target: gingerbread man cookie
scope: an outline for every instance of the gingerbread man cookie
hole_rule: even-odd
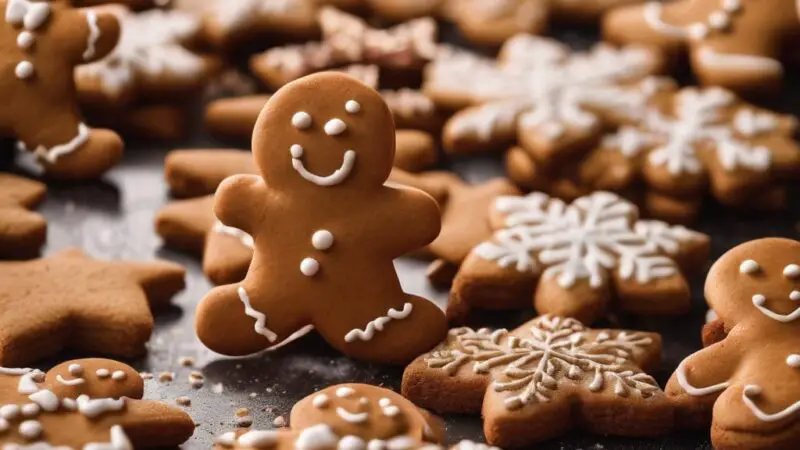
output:
[[[772,238],[745,243],[724,254],[711,269],[705,287],[706,299],[718,317],[719,328],[723,331],[721,340],[690,356],[681,363],[668,383],[667,392],[678,409],[681,425],[692,427],[706,427],[711,419],[711,438],[716,449],[793,449],[800,438],[800,357],[798,353],[800,316],[800,241]]]
[[[163,305],[176,293],[184,288],[184,269],[176,264],[164,262],[110,262],[94,260],[75,248],[47,258],[24,262],[0,262],[0,308],[3,312],[0,319],[0,365],[24,365],[52,356],[63,348],[130,357],[140,356],[145,350],[144,345],[149,338],[153,327],[153,318],[151,310]]]
[[[610,12],[604,19],[603,30],[607,40],[621,44],[635,43],[652,46],[672,55],[687,53],[695,73],[703,84],[724,87],[740,93],[775,92],[780,88],[784,73],[783,60],[800,34],[800,27],[795,2],[791,0],[680,0],[664,3],[656,2],[624,7]]]
[[[107,130],[90,129],[83,121],[77,107],[73,71],[74,66],[100,59],[112,50],[119,37],[119,25],[113,15],[97,11],[73,9],[61,2],[36,2],[28,0],[1,0],[0,10],[4,12],[5,20],[0,21],[0,48],[5,59],[2,82],[6,105],[0,113],[0,124],[6,136],[18,139],[20,148],[34,153],[45,168],[48,176],[65,179],[94,179],[119,162],[124,145],[117,135]]]
[[[455,279],[448,306],[448,318],[460,321],[474,307],[499,310],[523,308],[532,301],[539,314],[554,314],[577,318],[587,324],[604,316],[612,308],[629,313],[647,315],[681,314],[689,311],[691,296],[684,273],[701,267],[707,259],[710,245],[708,236],[678,226],[672,227],[663,222],[639,220],[637,207],[609,192],[599,192],[578,199],[569,205],[538,192],[524,197],[499,197],[493,203],[491,214],[495,235],[473,249],[462,265]]]
[[[13,258],[27,258],[36,256],[46,239],[47,229],[47,223],[42,215],[29,211],[43,200],[46,190],[46,186],[38,182],[7,173],[0,172],[0,259]]]
[[[226,225],[241,229],[254,238],[255,256],[244,282],[214,289],[199,306],[196,326],[199,338],[211,349],[229,355],[247,355],[281,342],[303,326],[311,324],[334,347],[357,359],[398,364],[409,361],[434,345],[445,332],[444,315],[428,300],[403,293],[391,261],[434,240],[440,229],[439,210],[434,200],[419,190],[384,185],[391,172],[394,153],[394,129],[390,111],[378,93],[354,79],[339,73],[320,73],[289,84],[273,96],[264,109],[254,130],[253,155],[261,176],[235,176],[223,181],[216,193],[215,215]],[[316,101],[324,91],[325,102]],[[355,279],[370,280],[354,284]]]
[[[55,367],[47,373],[32,369],[0,368],[0,445],[3,449],[38,448],[128,449],[137,448],[159,448],[176,446],[184,442],[194,433],[194,423],[186,413],[159,402],[142,400],[144,385],[139,373],[129,366],[115,361],[102,359],[83,359],[66,362]]]
[[[575,319],[545,314],[511,331],[505,330],[458,328],[450,330],[447,339],[432,351],[418,358],[405,369],[401,393],[414,403],[441,413],[482,413],[488,443],[505,448],[528,448],[535,443],[561,435],[577,427],[594,433],[630,436],[650,436],[667,433],[673,426],[673,409],[656,381],[645,372],[660,363],[661,339],[658,334],[621,330],[588,329]]]

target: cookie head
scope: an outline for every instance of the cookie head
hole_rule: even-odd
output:
[[[277,190],[328,192],[333,189],[362,189],[368,186],[380,186],[387,180],[392,167],[395,147],[394,124],[390,111],[378,93],[362,83],[342,73],[325,72],[309,76],[288,84],[273,96],[262,111],[254,130],[253,141],[254,158],[267,184]]]
[[[47,374],[45,382],[46,387],[61,397],[68,398],[76,398],[81,395],[87,395],[92,398],[117,398],[122,397],[143,398],[144,383],[138,372],[126,364],[114,360],[94,358],[66,362],[52,368]]]
[[[800,326],[800,242],[786,239],[771,238],[749,242],[735,248],[724,255],[711,269],[706,286],[706,296],[710,304],[724,322],[734,324],[746,321],[756,326],[781,327],[789,326],[795,332]]]

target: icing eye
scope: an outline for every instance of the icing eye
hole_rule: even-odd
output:
[[[790,300],[795,301],[800,301],[800,291],[796,290],[795,290],[790,293]]]
[[[800,266],[796,264],[789,264],[784,268],[783,275],[786,277],[790,279],[795,279],[800,278]]]
[[[81,376],[84,372],[82,367],[78,364],[70,364],[68,367],[68,371],[71,375],[76,376]]]
[[[354,389],[347,387],[341,387],[336,390],[336,396],[340,398],[346,398],[351,396],[355,393]]]
[[[290,147],[290,151],[293,158],[300,158],[302,157],[304,153],[304,149],[301,145],[295,144]]]
[[[761,306],[762,306],[766,303],[766,299],[765,295],[757,294],[752,297],[752,301],[754,305]]]
[[[312,123],[312,119],[310,115],[306,112],[301,111],[294,114],[292,118],[292,125],[296,128],[302,130],[308,129]]]
[[[760,267],[758,263],[753,260],[749,259],[742,262],[739,268],[740,274],[753,274],[759,271]]]
[[[325,394],[320,394],[316,396],[313,398],[312,403],[316,408],[322,408],[326,407],[329,403],[329,397]]]
[[[354,100],[348,100],[345,105],[345,109],[348,113],[353,114],[360,112],[361,108],[361,104]]]
[[[325,124],[324,129],[327,135],[332,136],[336,136],[342,133],[347,130],[347,126],[341,119],[335,118],[330,120]]]
[[[359,403],[362,405],[368,405],[370,400],[365,397],[361,397],[359,400]]]

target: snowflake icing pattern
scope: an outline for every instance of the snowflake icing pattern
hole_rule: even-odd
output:
[[[645,334],[608,331],[593,332],[574,319],[551,316],[542,316],[523,326],[531,332],[527,338],[517,338],[504,329],[497,330],[462,328],[452,329],[447,343],[426,357],[428,367],[442,370],[452,377],[467,363],[472,363],[473,372],[486,375],[497,368],[502,376],[492,382],[491,389],[513,394],[504,400],[508,410],[515,410],[532,403],[549,402],[553,394],[563,383],[579,383],[592,377],[587,387],[592,392],[601,392],[610,382],[617,397],[626,397],[636,393],[647,399],[660,389],[655,380],[635,367],[632,361],[635,351],[647,349],[654,341]]]

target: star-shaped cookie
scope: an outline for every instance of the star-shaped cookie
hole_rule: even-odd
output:
[[[174,294],[183,289],[185,270],[177,264],[165,262],[100,261],[89,257],[77,249],[69,249],[50,257],[24,262],[0,262],[0,309],[3,313],[0,317],[0,365],[25,365],[48,357],[63,349],[69,349],[128,357],[134,357],[142,354],[153,327],[153,318],[151,310],[164,305]]]
[[[43,201],[47,186],[41,183],[14,175],[0,172],[0,259],[11,258],[27,258],[36,256],[46,239],[47,224],[43,216],[29,210]]]

